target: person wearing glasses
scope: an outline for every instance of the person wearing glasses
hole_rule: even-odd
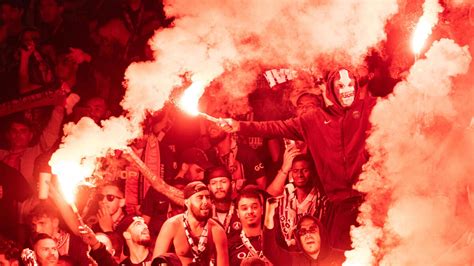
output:
[[[105,232],[103,233],[113,232],[118,224],[124,219],[126,214],[123,209],[125,205],[125,199],[124,194],[119,184],[111,182],[112,183],[107,183],[101,186],[96,196],[98,201],[99,208],[97,214],[98,224],[100,228],[92,228],[97,232]]]
[[[343,251],[334,249],[330,247],[327,241],[327,236],[324,228],[319,220],[311,215],[306,215],[301,217],[296,225],[295,234],[296,245],[300,246],[300,251],[289,251],[278,245],[276,237],[277,233],[274,221],[274,216],[280,202],[275,198],[269,198],[267,201],[263,235],[264,240],[263,245],[263,253],[269,260],[273,262],[275,266],[282,265],[322,265],[327,266],[342,265],[344,258]]]
[[[279,197],[279,205],[276,215],[278,237],[280,245],[294,251],[300,248],[296,244],[296,240],[295,229],[301,217],[308,215],[314,216],[319,219],[323,219],[328,205],[328,199],[324,194],[310,156],[306,154],[300,154],[295,145],[287,147],[284,156],[284,160],[280,172],[269,186],[266,192],[275,197]],[[288,178],[290,183],[285,184]]]
[[[368,161],[369,155],[365,147],[365,143],[371,128],[369,118],[372,110],[376,103],[376,98],[370,95],[366,85],[360,87],[358,78],[352,67],[337,67],[330,71],[326,76],[322,94],[324,105],[320,108],[316,108],[301,115],[287,120],[256,122],[239,121],[229,118],[221,118],[219,126],[228,133],[238,133],[245,136],[281,137],[293,140],[301,140],[305,142],[312,157],[325,192],[334,206],[331,224],[328,228],[330,241],[333,246],[346,250],[351,249],[350,227],[355,225],[359,207],[363,200],[363,194],[354,188],[362,171],[362,166]]]

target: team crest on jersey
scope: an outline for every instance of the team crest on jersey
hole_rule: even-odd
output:
[[[352,114],[353,118],[355,119],[359,119],[361,115],[359,111],[354,111]]]
[[[240,230],[242,227],[240,222],[238,221],[237,221],[232,224],[232,228],[235,230]]]

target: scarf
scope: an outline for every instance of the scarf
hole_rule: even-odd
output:
[[[300,218],[305,215],[311,215],[320,219],[324,211],[325,207],[326,198],[319,193],[316,188],[313,188],[303,201],[304,202],[299,203],[296,195],[296,189],[293,184],[289,183],[285,188],[284,193],[284,197],[282,198],[278,208],[280,220],[280,226],[288,247],[295,245],[294,231]]]
[[[273,265],[265,256],[262,251],[258,252],[252,244],[248,237],[245,234],[244,230],[241,230],[240,237],[244,245],[249,251],[251,255],[251,257],[257,257],[264,261],[265,263],[265,265]],[[260,235],[260,240],[264,239],[261,236]]]
[[[199,241],[197,245],[195,244],[191,234],[191,231],[190,226],[187,219],[188,214],[187,210],[183,216],[183,222],[185,234],[192,251],[193,257],[193,262],[196,263],[201,263],[201,257],[202,253],[206,250],[206,247],[208,239],[208,223],[205,224],[202,232],[199,238]]]
[[[233,203],[231,203],[229,210],[226,215],[222,224],[225,232],[229,232],[228,231],[232,216],[234,212],[235,207]],[[217,212],[215,206],[216,205],[212,205],[212,209],[213,217],[220,222],[218,216],[217,217]]]

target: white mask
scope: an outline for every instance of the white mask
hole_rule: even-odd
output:
[[[339,71],[340,78],[339,80],[343,86],[342,88],[339,88],[339,92],[341,104],[345,107],[351,106],[353,102],[355,97],[355,89],[353,85],[352,86],[350,85],[351,81],[351,79],[347,70],[343,69]]]

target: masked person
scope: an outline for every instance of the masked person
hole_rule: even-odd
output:
[[[195,181],[188,184],[184,189],[184,194],[186,210],[184,214],[179,214],[167,220],[163,225],[156,241],[153,257],[161,256],[168,252],[172,243],[175,251],[183,265],[210,265],[225,266],[229,265],[228,259],[227,240],[225,233],[221,226],[211,218],[211,206],[210,193],[206,185],[199,181]]]
[[[369,117],[375,103],[375,98],[369,95],[365,87],[359,87],[357,78],[346,68],[338,68],[327,75],[326,86],[323,98],[325,103],[322,108],[318,108],[294,118],[283,121],[249,122],[241,122],[230,119],[223,119],[220,125],[228,132],[239,132],[244,135],[258,135],[268,137],[281,137],[298,140],[304,140],[307,144],[325,192],[335,207],[330,230],[330,243],[339,248],[350,249],[350,226],[356,223],[357,212],[362,198],[361,193],[353,189],[353,185],[357,182],[359,176],[362,171],[362,167],[368,159],[368,154],[365,149],[365,143],[370,126]]]
[[[296,229],[295,236],[296,241],[299,246],[301,251],[295,252],[291,252],[284,249],[277,244],[276,234],[277,234],[274,224],[274,215],[279,202],[274,198],[270,198],[267,202],[263,236],[265,240],[263,244],[263,254],[276,265],[332,265],[341,265],[344,261],[343,251],[332,249],[327,242],[327,239],[324,228],[318,219],[310,215],[303,216],[298,222]]]

